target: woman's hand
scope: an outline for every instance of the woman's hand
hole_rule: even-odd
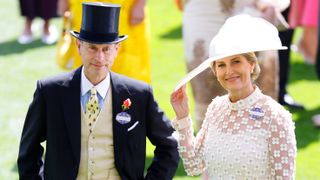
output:
[[[185,6],[189,0],[175,0],[176,5],[180,11],[183,11]]]
[[[145,4],[145,0],[136,0],[134,4],[131,9],[130,20],[130,25],[134,26],[137,25],[143,21],[145,16],[144,8]]]
[[[176,116],[178,120],[186,117],[189,115],[190,111],[189,99],[186,92],[186,85],[183,85],[181,88],[176,91],[174,91],[171,95],[171,104],[175,112]]]
[[[65,12],[70,10],[70,8],[69,1],[67,0],[58,0],[57,10],[57,14],[61,16],[65,16],[64,15]]]
[[[275,24],[276,18],[276,12],[275,7],[270,5],[271,6],[265,6],[267,7],[263,8],[261,12],[262,12],[262,18],[263,18],[269,22],[273,24]]]

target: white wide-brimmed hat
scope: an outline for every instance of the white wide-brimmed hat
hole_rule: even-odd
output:
[[[218,35],[214,36],[210,43],[209,52],[209,58],[207,59],[197,67],[190,72],[181,80],[180,80],[175,89],[175,91],[185,84],[197,75],[209,67],[212,62],[223,58],[235,55],[240,54],[251,52],[265,51],[270,50],[280,50],[287,49],[287,47],[283,46],[280,39],[278,35],[278,31],[276,27],[267,21],[262,18],[249,16],[250,15],[241,14],[228,18],[217,34]]]

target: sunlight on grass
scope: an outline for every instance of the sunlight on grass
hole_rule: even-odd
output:
[[[2,18],[0,25],[2,29],[0,39],[0,126],[0,179],[18,179],[17,175],[16,162],[19,142],[25,115],[34,92],[37,80],[62,72],[57,66],[55,62],[55,45],[49,46],[44,45],[39,41],[40,34],[39,29],[36,33],[37,40],[33,43],[27,46],[19,45],[16,40],[22,30],[23,21],[18,12],[18,1],[10,1],[0,0],[1,3],[6,5],[0,7],[0,14]],[[181,28],[181,13],[177,10],[172,1],[148,1],[150,10],[151,28],[152,83],[155,96],[160,106],[165,112],[169,118],[173,118],[174,114],[170,104],[170,95],[177,82],[185,75],[186,71],[183,52]],[[289,109],[293,116],[296,126],[296,135],[298,148],[297,163],[297,179],[320,179],[320,166],[318,165],[320,161],[320,129],[316,129],[313,125],[311,119],[314,114],[320,114],[320,83],[315,74],[314,67],[304,63],[302,58],[299,54],[291,53],[292,59],[290,77],[290,81],[288,88],[289,93],[298,101],[302,103],[307,107],[306,111],[297,111]],[[174,179],[177,180],[189,180],[200,179],[200,177],[187,177],[181,163]],[[154,147],[148,141],[147,150],[147,164],[152,161]],[[191,99],[191,113],[194,107],[190,85],[188,85],[188,93]],[[58,28],[61,27],[61,20],[56,18],[53,22]],[[300,29],[295,38],[295,42],[301,32]],[[37,19],[36,22],[40,27],[41,22]]]

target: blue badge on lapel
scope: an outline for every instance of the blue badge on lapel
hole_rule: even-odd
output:
[[[253,107],[253,108],[249,110],[249,113],[250,119],[256,120],[261,119],[264,115],[264,111],[259,107]]]
[[[128,113],[124,112],[120,112],[122,113],[118,113],[116,116],[116,121],[117,121],[121,124],[126,124],[130,122],[131,121],[131,117]]]

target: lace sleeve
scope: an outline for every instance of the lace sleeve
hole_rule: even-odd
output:
[[[285,113],[276,115],[276,114],[271,115],[273,116],[272,121],[270,125],[269,150],[270,161],[271,169],[271,174],[274,179],[294,179],[295,173],[295,168],[296,146],[296,141],[294,131],[294,122],[292,122],[291,114],[286,111]]]
[[[180,156],[182,159],[186,173],[190,176],[195,176],[201,174],[205,168],[205,162],[203,161],[204,143],[205,137],[207,132],[208,122],[207,118],[204,120],[201,128],[196,137],[194,137],[193,132],[194,134],[192,123],[192,121],[190,117],[189,117],[179,120],[174,119],[173,123],[175,128],[178,132],[178,149]]]

